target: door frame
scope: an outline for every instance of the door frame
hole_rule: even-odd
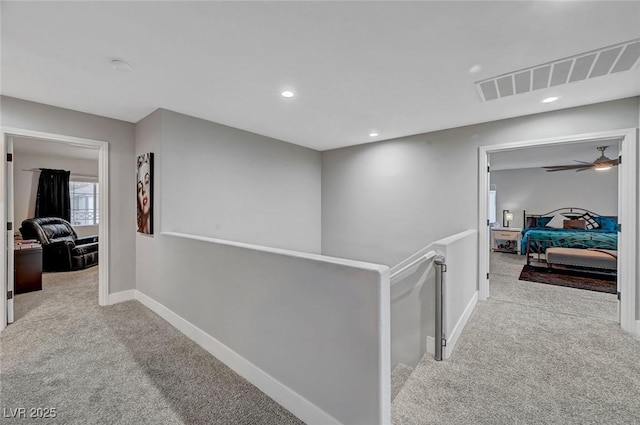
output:
[[[6,148],[9,137],[20,137],[40,140],[44,142],[73,144],[99,149],[98,162],[98,179],[100,191],[99,198],[99,248],[98,259],[99,263],[98,284],[99,291],[98,302],[100,306],[108,306],[108,297],[110,284],[109,279],[109,192],[109,143],[106,141],[69,136],[17,128],[4,127],[0,129],[0,152],[2,159],[0,163],[0,175],[5,182],[7,181]],[[2,276],[2,293],[0,297],[0,331],[7,326],[7,292],[8,274],[14,268],[8,262],[8,250],[4,243],[0,245],[0,276]],[[7,194],[6,188],[3,183],[0,187],[0,222],[6,231],[7,208],[6,198]]]
[[[640,328],[636,321],[636,307],[638,267],[637,262],[638,216],[638,128],[629,128],[602,132],[596,132],[567,136],[523,141],[485,146],[479,147],[478,167],[478,227],[479,231],[478,264],[479,300],[486,300],[489,296],[489,243],[488,208],[489,176],[489,154],[535,146],[554,145],[617,138],[621,139],[621,153],[623,160],[619,171],[618,212],[622,226],[619,234],[618,277],[618,286],[620,293],[620,324],[623,330],[634,333],[640,332]]]

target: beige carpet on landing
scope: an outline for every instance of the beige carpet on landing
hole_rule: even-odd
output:
[[[135,300],[107,307],[98,307],[97,267],[82,271],[44,274],[43,290],[15,296],[16,322],[5,329],[0,336],[0,415],[4,409],[29,408],[56,408],[56,419],[0,418],[3,424],[136,424],[225,424],[302,424],[293,415],[152,312]]]
[[[428,355],[423,358],[398,394],[392,405],[393,425],[451,424],[487,425],[515,424],[616,424],[625,425],[640,424],[640,342],[621,330],[617,320],[615,295],[517,280],[524,261],[524,256],[492,253],[491,274],[491,299],[478,303],[449,360],[438,362]]]

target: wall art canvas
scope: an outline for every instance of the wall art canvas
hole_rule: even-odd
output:
[[[153,153],[146,153],[137,157],[137,170],[136,174],[137,180],[137,233],[153,235]]]

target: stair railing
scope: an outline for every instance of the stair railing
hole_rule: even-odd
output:
[[[425,254],[420,256],[407,264],[394,271],[391,271],[390,278],[392,286],[396,280],[397,282],[397,277],[412,267],[430,259],[436,256],[436,253],[433,249]]]
[[[440,255],[435,258],[434,263],[436,267],[435,282],[435,350],[434,357],[436,361],[441,361],[443,357],[443,348],[445,339],[443,329],[444,318],[443,315],[443,290],[444,274],[446,271],[446,266],[445,257]]]
[[[409,292],[416,294],[420,292],[422,287],[428,279],[431,268],[428,266],[417,280],[412,280],[410,285],[406,287],[400,288],[396,285],[412,270],[416,270],[421,264],[430,260],[434,259],[432,263],[435,267],[435,327],[434,331],[435,339],[435,349],[434,358],[439,361],[443,359],[443,348],[445,339],[443,326],[444,322],[443,299],[444,295],[443,286],[443,275],[446,270],[445,258],[437,253],[435,249],[432,249],[436,243],[432,243],[409,257],[393,267],[390,271],[390,281],[392,289],[391,302],[405,295]]]
[[[414,367],[425,352],[432,353],[436,361],[449,358],[457,341],[477,302],[478,297],[477,252],[477,230],[469,229],[434,242],[411,255],[390,269],[391,291],[391,346],[392,369],[398,362]]]

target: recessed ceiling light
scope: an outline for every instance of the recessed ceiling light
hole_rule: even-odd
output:
[[[374,131],[375,132],[370,132],[369,135],[371,137],[375,137],[379,136],[379,133]]]
[[[482,71],[482,66],[479,64],[475,64],[468,70],[469,74],[476,74]]]
[[[112,61],[111,59],[111,67],[115,70],[124,72],[128,72],[132,70],[132,66],[128,63],[122,60],[117,59],[113,59]]]
[[[295,96],[294,92],[289,90],[284,90],[286,91],[281,92],[281,96],[285,98],[291,98]]]
[[[543,103],[552,103],[560,99],[560,97],[558,96],[552,96],[545,98],[540,102]]]

